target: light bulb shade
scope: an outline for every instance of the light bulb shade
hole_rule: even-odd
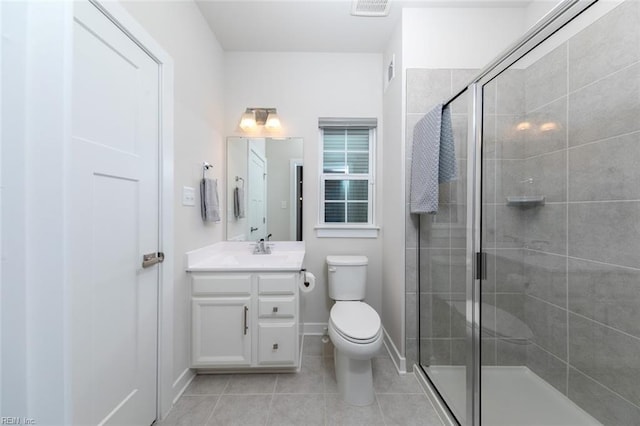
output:
[[[278,114],[275,112],[269,112],[269,113],[266,119],[265,126],[268,129],[279,129],[281,126],[280,120]]]
[[[246,109],[242,115],[239,126],[242,130],[247,132],[256,130],[260,126],[264,126],[266,130],[275,130],[280,129],[281,125],[276,108],[255,108],[251,107]]]
[[[247,110],[246,112],[242,114],[239,127],[244,130],[249,130],[254,129],[257,125],[254,111]]]

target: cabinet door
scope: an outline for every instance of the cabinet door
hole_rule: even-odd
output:
[[[295,323],[291,322],[272,322],[266,323],[260,322],[258,328],[258,364],[262,366],[265,365],[295,365],[297,360],[296,354],[297,344],[297,328]]]
[[[251,317],[249,310],[250,306],[250,297],[222,297],[218,298],[192,298],[192,315],[193,319],[192,330],[192,363],[194,367],[217,366],[225,365],[238,366],[251,364],[251,326],[249,322]]]

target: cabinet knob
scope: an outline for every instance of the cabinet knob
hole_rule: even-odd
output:
[[[278,349],[278,345],[279,344],[275,343],[273,345],[273,350],[277,350]]]
[[[279,307],[275,306],[273,308],[273,313],[277,313],[278,312],[278,308]]]

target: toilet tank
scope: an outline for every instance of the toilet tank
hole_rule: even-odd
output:
[[[368,261],[367,256],[327,256],[326,260],[328,267],[328,285],[330,298],[334,300],[364,300],[366,291],[366,273]]]

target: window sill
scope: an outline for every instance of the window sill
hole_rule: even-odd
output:
[[[377,238],[379,233],[379,227],[374,225],[323,225],[325,224],[315,226],[316,237],[321,238]]]

